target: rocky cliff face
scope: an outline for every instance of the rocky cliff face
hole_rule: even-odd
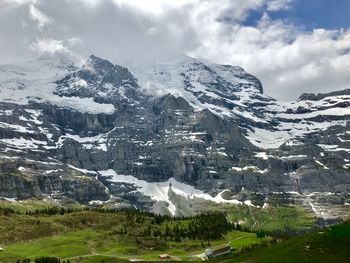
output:
[[[265,202],[277,196],[287,202],[296,202],[308,205],[321,217],[325,215],[323,204],[345,205],[349,203],[350,179],[350,132],[349,127],[350,107],[350,90],[317,95],[304,94],[295,102],[283,103],[263,94],[263,89],[259,80],[238,67],[210,64],[186,57],[175,63],[125,68],[92,55],[83,66],[78,67],[60,57],[59,63],[51,63],[52,58],[41,59],[19,66],[0,66],[0,197],[23,199],[31,197],[60,199],[70,198],[85,204],[94,202],[103,203],[116,207],[134,205],[139,208],[176,214],[188,213],[190,206],[180,205],[172,200],[205,200],[214,202],[249,203],[253,199]]]

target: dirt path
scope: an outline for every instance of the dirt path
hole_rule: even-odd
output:
[[[248,236],[249,235],[245,235],[241,236],[232,240],[231,240],[225,245],[230,245],[231,242],[242,239]]]

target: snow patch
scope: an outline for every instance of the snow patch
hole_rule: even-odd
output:
[[[19,167],[18,170],[22,172],[26,171],[26,168],[22,167]]]
[[[268,173],[269,170],[267,169],[262,170],[259,168],[255,166],[246,166],[242,168],[240,167],[232,167],[231,169],[232,171],[241,172],[246,171],[250,171],[262,174],[264,174]]]
[[[41,146],[46,145],[46,142],[33,139],[25,139],[22,137],[20,138],[4,139],[0,139],[0,142],[2,142],[19,149],[38,149],[40,145]]]
[[[141,180],[129,175],[122,175],[118,174],[113,170],[106,170],[97,172],[102,176],[106,177],[110,177],[109,181],[119,183],[126,183],[131,184],[138,188],[137,191],[142,193],[143,195],[148,196],[152,199],[156,201],[164,201],[168,203],[170,212],[175,215],[174,207],[172,203],[169,199],[168,193],[170,188],[175,194],[191,199],[198,198],[218,203],[223,203],[240,204],[239,200],[226,200],[221,196],[224,191],[220,192],[217,196],[213,197],[206,193],[200,190],[196,189],[192,186],[179,182],[172,178],[164,182],[148,182],[144,180]]]
[[[328,170],[329,170],[329,168],[320,162],[321,161],[315,160],[315,163],[319,164],[323,169]]]
[[[272,157],[265,152],[256,152],[255,155],[255,157],[260,159],[267,160],[268,160],[269,157]]]

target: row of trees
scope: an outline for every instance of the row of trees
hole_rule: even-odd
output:
[[[7,216],[18,213],[18,212],[11,208],[5,207],[0,207],[0,214]]]
[[[187,238],[191,239],[206,240],[204,241],[216,240],[222,238],[224,234],[231,230],[235,228],[235,225],[230,223],[227,219],[224,214],[220,213],[214,213],[212,214],[205,214],[192,217],[183,221],[167,221],[164,226],[147,225],[144,229],[142,233],[143,236],[156,237],[173,240],[177,242]]]
[[[66,260],[62,261],[60,259],[53,257],[42,257],[34,259],[34,262],[35,263],[70,263],[70,260],[64,261]],[[16,263],[29,263],[33,262],[29,259],[25,259],[21,260],[17,260]]]
[[[53,206],[49,207],[45,207],[41,209],[36,209],[33,211],[26,211],[25,214],[28,215],[63,215],[66,213],[71,213],[81,211],[81,210],[65,208],[61,207]]]

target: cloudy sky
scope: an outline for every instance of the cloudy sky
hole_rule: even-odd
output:
[[[302,92],[322,92],[350,88],[350,0],[344,0],[54,0],[0,0],[0,63],[7,63],[47,53],[55,54],[61,52],[75,54],[85,57],[91,54],[107,58],[115,63],[146,63],[150,61],[168,61],[182,53],[198,58],[212,61],[217,63],[239,65],[261,79],[266,93],[276,98],[287,100],[296,99]]]

